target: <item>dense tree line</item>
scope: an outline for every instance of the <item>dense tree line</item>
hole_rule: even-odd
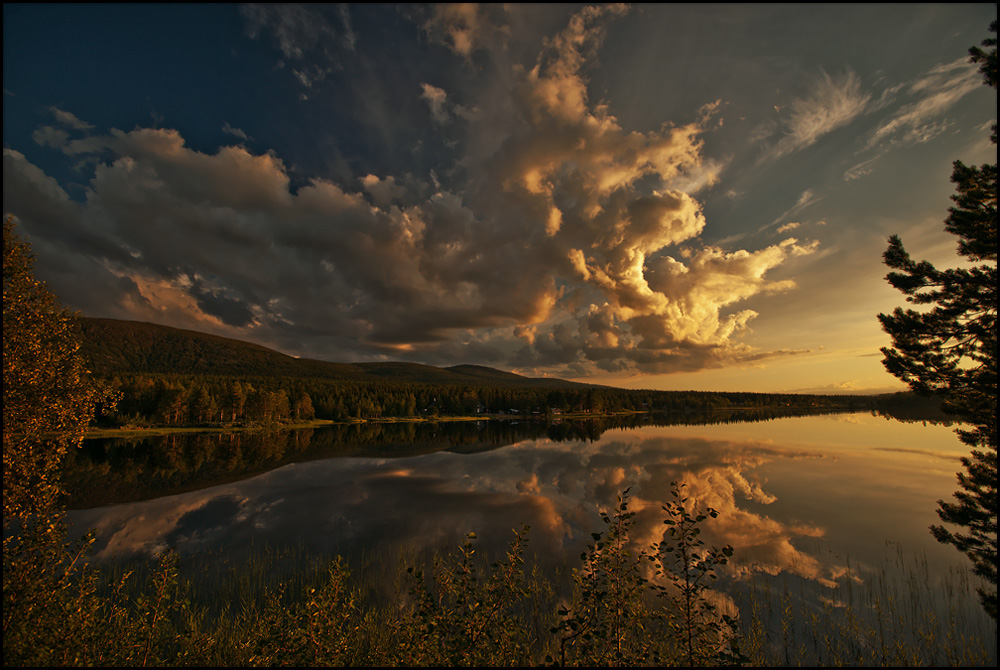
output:
[[[103,382],[117,402],[113,405],[98,405],[94,418],[100,426],[262,425],[316,419],[342,421],[424,417],[492,415],[531,417],[570,414],[600,415],[627,412],[686,412],[712,410],[767,408],[865,409],[874,406],[868,397],[746,393],[728,393],[633,390],[598,386],[565,388],[438,385],[395,382],[349,382],[320,379],[277,377],[238,377],[155,374],[137,374],[112,377]]]
[[[86,439],[81,448],[69,451],[63,459],[62,478],[68,507],[78,509],[148,499],[214,486],[272,470],[282,465],[338,457],[407,457],[442,451],[467,454],[484,452],[527,440],[545,439],[554,442],[595,442],[608,430],[632,429],[646,426],[695,425],[768,421],[781,416],[813,414],[818,410],[739,409],[694,411],[679,413],[636,413],[536,421],[506,420],[460,421],[396,421],[346,422],[317,427],[271,427],[248,431],[217,430],[149,435],[142,431],[127,436]]]

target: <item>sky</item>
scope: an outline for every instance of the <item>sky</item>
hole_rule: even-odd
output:
[[[951,163],[995,163],[989,128],[997,119],[997,97],[968,58],[968,49],[987,39],[996,4],[316,5],[3,4],[3,208],[36,255],[35,272],[67,307],[85,316],[147,321],[255,342],[295,356],[342,362],[403,360],[435,365],[480,364],[531,376],[551,376],[630,388],[815,393],[875,393],[905,388],[882,368],[879,348],[890,344],[876,317],[905,303],[886,281],[881,257],[890,235],[899,234],[911,255],[945,267],[959,265],[955,238],[942,230],[954,190]]]

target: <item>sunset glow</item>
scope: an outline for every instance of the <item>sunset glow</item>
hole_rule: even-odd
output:
[[[36,272],[67,306],[87,316],[148,321],[251,341],[297,356],[343,362],[403,360],[442,366],[471,363],[517,372],[638,388],[827,393],[883,392],[904,387],[881,368],[879,348],[890,343],[875,317],[903,302],[885,280],[881,256],[890,235],[899,234],[914,257],[945,266],[957,264],[956,240],[942,229],[955,187],[949,181],[953,162],[996,162],[988,127],[996,121],[997,99],[968,58],[968,47],[985,39],[996,4],[750,5],[233,5],[4,5],[4,208],[37,255]]]

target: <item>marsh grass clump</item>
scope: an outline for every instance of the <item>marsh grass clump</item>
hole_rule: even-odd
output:
[[[727,584],[727,591],[739,604],[741,612],[738,631],[745,652],[752,666],[836,666],[895,667],[992,666],[997,656],[995,623],[987,617],[978,604],[976,586],[968,571],[954,569],[944,574],[932,574],[926,558],[908,556],[895,544],[877,567],[864,567],[849,564],[844,575],[816,597],[815,589],[805,587],[802,579],[761,574]]]

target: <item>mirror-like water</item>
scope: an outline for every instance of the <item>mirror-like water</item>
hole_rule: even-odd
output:
[[[523,523],[531,525],[531,547],[540,557],[575,557],[594,531],[602,530],[598,510],[614,508],[617,495],[630,486],[633,510],[637,513],[634,537],[646,546],[662,538],[662,503],[668,499],[672,482],[680,482],[700,506],[717,508],[719,516],[706,522],[704,538],[709,544],[735,547],[733,566],[739,573],[777,575],[823,590],[843,585],[853,571],[882,568],[903,553],[914,557],[929,581],[968,571],[967,560],[952,547],[936,544],[927,528],[936,521],[936,500],[951,497],[965,449],[949,426],[897,422],[864,413],[784,418],[767,422],[631,427],[586,435],[540,432],[531,439],[464,440],[450,452],[427,440],[424,453],[407,457],[399,439],[368,447],[371,454],[383,448],[387,457],[336,456],[286,464],[251,478],[143,501],[74,511],[69,515],[76,527],[97,529],[96,558],[155,553],[174,546],[182,555],[215,550],[235,557],[260,546],[296,545],[321,554],[451,547],[473,530],[487,548],[500,548]],[[353,451],[318,428],[310,438],[340,454]],[[973,594],[962,607],[978,608]]]

